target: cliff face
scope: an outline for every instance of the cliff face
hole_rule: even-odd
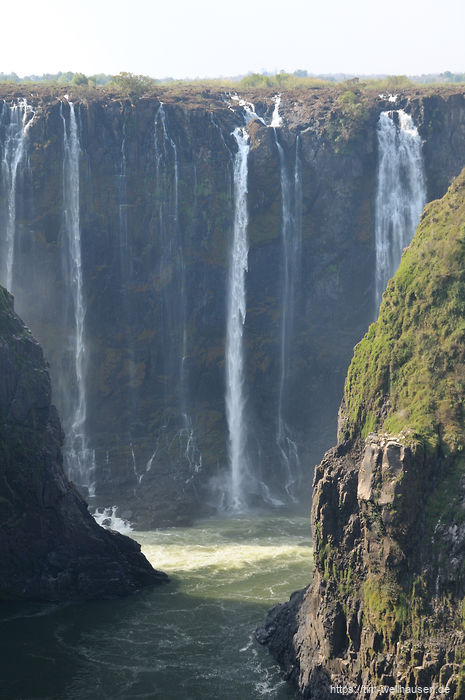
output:
[[[379,686],[432,687],[429,697],[441,697],[440,686],[445,687],[449,697],[465,698],[464,669],[465,634],[463,624],[465,530],[464,519],[465,485],[463,451],[464,433],[465,346],[464,323],[465,285],[465,171],[455,181],[444,198],[428,205],[413,241],[404,254],[399,270],[386,289],[378,318],[355,350],[346,381],[344,399],[339,415],[339,445],[328,452],[315,471],[312,522],[315,551],[315,575],[310,587],[285,605],[273,610],[258,636],[282,662],[304,698],[328,698],[343,692],[330,686],[345,686],[347,697],[383,697]],[[356,688],[362,685],[376,687],[371,693]]]
[[[0,558],[0,600],[58,600],[111,597],[133,592],[145,586],[161,583],[168,580],[165,574],[155,571],[141,553],[139,545],[131,539],[98,526],[75,488],[63,474],[61,448],[63,436],[57,413],[51,402],[50,380],[40,347],[13,311],[13,298],[0,287]]]
[[[41,342],[51,366],[54,395],[67,436],[75,432],[82,443],[78,460],[68,438],[64,454],[82,490],[95,491],[97,504],[125,506],[126,515],[145,527],[184,519],[221,503],[228,469],[225,405],[225,330],[227,279],[234,212],[233,164],[237,146],[230,132],[244,123],[245,111],[229,94],[165,91],[132,104],[116,95],[73,97],[77,139],[78,221],[68,185],[72,169],[71,107],[65,96],[28,96],[27,132],[15,178],[2,178],[4,202],[14,188],[14,262],[11,282],[19,311]],[[465,104],[462,94],[405,92],[395,105],[374,95],[348,97],[342,90],[317,90],[283,94],[280,109],[284,126],[275,130],[254,119],[246,126],[251,140],[248,167],[249,249],[247,283],[247,313],[244,332],[248,459],[262,488],[250,499],[291,500],[310,490],[311,468],[334,438],[336,411],[353,345],[362,335],[373,315],[374,258],[373,215],[377,160],[376,126],[381,109],[403,108],[413,114],[423,138],[429,196],[440,196],[465,161]],[[79,358],[82,382],[77,382],[75,296],[70,229],[80,233],[83,315],[83,348]],[[274,106],[272,93],[243,95],[269,126]],[[11,112],[4,106],[0,126],[4,157],[11,143]],[[5,206],[0,212],[4,255],[13,210]],[[284,250],[284,201],[286,193],[292,249]],[[85,389],[85,417],[81,409]]]

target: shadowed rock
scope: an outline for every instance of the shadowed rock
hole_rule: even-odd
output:
[[[104,598],[127,594],[147,586],[169,581],[166,575],[153,569],[141,552],[136,542],[116,532],[106,530],[99,526],[88,512],[86,504],[63,472],[61,447],[63,436],[57,412],[51,401],[50,379],[41,348],[13,310],[13,298],[0,287],[0,595],[0,599],[49,600]]]

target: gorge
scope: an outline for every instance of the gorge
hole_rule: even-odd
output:
[[[288,604],[275,606],[256,635],[281,662],[303,698],[331,698],[335,693],[357,698],[366,695],[373,698],[405,693],[460,699],[465,697],[464,657],[465,639],[463,617],[464,584],[463,463],[464,251],[465,169],[451,186],[443,199],[428,204],[418,229],[384,295],[378,318],[357,346],[349,369],[339,416],[338,445],[327,452],[315,471],[312,525],[315,549],[315,569],[312,584],[293,596]]]
[[[425,203],[443,196],[465,163],[465,98],[461,88],[407,87],[390,96],[349,83],[335,87],[231,92],[188,86],[166,87],[132,100],[116,92],[74,88],[26,92],[4,85],[0,127],[1,174],[0,185],[0,280],[15,296],[15,306],[43,347],[52,378],[53,398],[63,422],[65,467],[100,523],[132,527],[147,556],[174,575],[178,592],[144,593],[138,602],[119,605],[122,620],[130,620],[131,658],[136,667],[142,627],[152,641],[136,674],[124,666],[113,674],[106,669],[107,657],[121,653],[109,638],[100,648],[99,626],[106,630],[105,611],[87,638],[83,627],[73,639],[73,611],[51,611],[64,635],[52,639],[69,664],[75,652],[81,661],[67,692],[86,697],[80,682],[96,674],[107,688],[148,693],[152,653],[172,669],[193,653],[197,625],[207,650],[214,618],[217,631],[233,628],[237,617],[237,675],[241,677],[241,654],[254,656],[258,664],[243,687],[244,697],[292,697],[292,690],[285,688],[244,630],[258,625],[266,607],[311,581],[312,566],[303,513],[311,503],[314,466],[313,532],[316,574],[311,587],[271,612],[258,640],[268,644],[303,697],[325,698],[332,680],[342,683],[359,663],[364,681],[391,682],[397,669],[397,610],[419,586],[420,569],[402,569],[402,545],[418,525],[407,512],[420,507],[409,489],[400,505],[393,500],[398,491],[382,487],[385,473],[419,472],[428,459],[401,432],[404,406],[375,382],[394,367],[378,348],[395,343],[387,330],[377,344],[376,329],[394,329],[400,338],[402,313],[425,294],[419,286],[412,297],[392,295],[400,282],[391,282],[383,302],[382,295],[418,225]],[[422,648],[417,676],[402,681],[439,681],[442,667],[425,672],[433,649]],[[397,597],[378,589],[381,559],[387,576],[398,564],[406,579],[392,577]],[[337,414],[352,353],[381,306],[381,317],[358,348],[349,373],[337,430]],[[417,337],[396,348],[396,357],[408,364]],[[235,576],[237,568],[243,580],[255,575],[249,599]],[[198,548],[227,561],[222,575],[218,561],[198,558]],[[234,699],[234,678],[225,693],[216,668],[217,692]],[[193,697],[205,697],[208,672],[196,687]],[[174,546],[165,565],[159,544],[164,541]],[[313,661],[320,642],[326,651],[318,668]],[[371,555],[362,550],[361,530],[373,546]],[[442,254],[431,240],[421,255]],[[178,623],[189,610],[189,633]],[[374,618],[381,607],[389,628]],[[260,691],[260,675],[272,679]],[[357,597],[354,580],[366,593]],[[195,597],[203,599],[194,617]],[[455,598],[446,615],[457,612]],[[404,654],[417,654],[414,643]]]
[[[312,468],[332,441],[345,370],[354,346],[372,319],[382,285],[398,263],[400,252],[414,229],[424,201],[441,195],[463,162],[463,95],[452,90],[407,91],[393,100],[355,89],[322,88],[286,94],[278,102],[272,92],[236,96],[225,93],[160,90],[160,96],[130,101],[113,94],[86,93],[85,97],[5,94],[0,128],[2,159],[0,244],[5,265],[1,280],[15,295],[16,307],[43,346],[51,367],[53,390],[66,435],[65,456],[69,474],[96,507],[115,505],[140,528],[179,522],[224,509],[310,499]],[[402,190],[411,205],[402,204],[390,185],[399,175],[407,184]],[[243,128],[249,154],[237,173],[239,155],[246,150],[235,136]],[[249,249],[234,252],[233,239],[242,229]],[[397,250],[387,261],[386,244]],[[247,474],[247,494],[240,485]],[[389,148],[399,155],[389,160]]]

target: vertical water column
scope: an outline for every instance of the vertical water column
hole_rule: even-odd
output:
[[[168,342],[174,342],[175,347],[166,349],[171,357],[165,358],[169,362],[179,362],[177,369],[171,366],[170,373],[177,372],[177,391],[182,395],[182,374],[184,351],[184,324],[185,309],[182,241],[179,240],[178,219],[178,161],[177,146],[168,133],[164,106],[161,102],[155,116],[154,131],[154,143],[156,167],[156,189],[160,240],[159,273],[160,280],[179,280],[180,284],[163,285],[163,325]],[[169,391],[174,377],[171,376]]]
[[[127,209],[127,193],[126,172],[127,168],[126,155],[126,120],[123,123],[123,135],[120,152],[121,154],[121,159],[119,177],[119,218],[120,244],[121,250],[127,250],[128,244],[128,232]]]
[[[299,148],[300,141],[297,135],[296,140],[294,176],[291,180],[284,150],[279,140],[278,129],[282,124],[282,119],[279,114],[280,96],[275,97],[275,105],[271,125],[274,131],[276,145],[279,157],[280,173],[282,223],[281,228],[282,257],[280,351],[280,370],[278,392],[276,442],[284,471],[284,490],[295,501],[295,488],[301,472],[298,448],[291,429],[286,420],[289,389],[291,349],[293,340],[295,309],[295,285],[298,272],[300,253],[302,192],[301,187],[301,168]]]
[[[163,103],[161,101],[155,117],[155,126],[154,141],[156,164],[157,187],[160,195],[160,169],[163,165],[167,169],[169,162],[168,149],[171,151],[173,164],[173,178],[172,189],[168,194],[168,212],[166,212],[162,202],[159,210],[162,222],[166,214],[173,220],[176,227],[178,222],[178,184],[179,180],[178,173],[178,163],[177,148],[173,139],[169,136],[166,123],[166,116]],[[159,137],[159,123],[161,127],[161,140]]]
[[[420,219],[426,200],[425,178],[421,139],[411,117],[402,110],[381,112],[377,131],[379,156],[377,189],[375,207],[375,234],[376,256],[375,293],[375,317],[377,315],[382,296],[388,280],[395,272],[399,264],[404,247],[410,243]]]
[[[188,342],[186,318],[186,275],[184,255],[184,242],[179,223],[179,160],[176,142],[170,135],[164,106],[161,102],[155,117],[154,142],[156,165],[157,194],[159,213],[159,222],[162,249],[160,259],[160,277],[164,276],[163,266],[171,270],[172,282],[166,289],[163,300],[164,310],[163,325],[170,348],[165,348],[166,361],[171,364],[170,370],[165,372],[165,376],[171,376],[168,393],[172,399],[173,386],[177,397],[177,405],[172,404],[170,409],[178,413],[178,437],[181,451],[180,456],[181,460],[186,461],[191,471],[196,472],[200,470],[202,465],[202,458],[196,443],[193,424],[188,405]]]
[[[245,413],[243,329],[246,315],[246,292],[245,277],[248,265],[248,249],[247,230],[248,222],[247,199],[248,161],[249,146],[247,131],[238,127],[233,133],[238,149],[234,159],[234,214],[233,237],[229,258],[229,271],[226,338],[226,413],[229,436],[230,481],[228,490],[229,506],[232,510],[241,510],[246,504],[244,488],[248,470],[246,450],[247,439]]]
[[[294,212],[295,234],[296,258],[300,255],[302,239],[302,206],[303,202],[302,183],[302,168],[300,150],[300,134],[297,133],[295,145],[295,156],[294,179]]]
[[[282,119],[279,113],[279,109],[281,102],[281,95],[279,94],[274,97],[274,108],[271,122],[270,127],[277,128],[282,126]]]
[[[129,242],[128,227],[127,169],[126,146],[126,121],[123,114],[123,130],[120,153],[120,166],[117,178],[118,185],[119,239],[120,272],[121,280],[121,306],[124,317],[125,341],[127,352],[128,374],[130,386],[128,397],[131,416],[136,416],[137,392],[134,387],[135,381],[135,365],[134,342],[131,324],[132,315],[130,305],[129,288],[132,271],[132,250]],[[130,433],[130,426],[127,427]]]
[[[25,160],[25,145],[28,131],[34,116],[33,108],[24,100],[20,100],[17,104],[8,105],[4,100],[0,117],[0,129],[3,137],[1,167],[2,214],[0,223],[1,227],[1,248],[2,252],[1,275],[1,282],[11,293],[13,285],[13,279],[15,244],[17,183],[18,175]]]
[[[92,481],[95,464],[93,452],[89,449],[86,433],[86,423],[87,403],[85,377],[85,369],[86,353],[84,325],[86,309],[84,301],[81,244],[80,215],[80,182],[79,171],[80,149],[79,136],[74,104],[68,100],[69,110],[69,121],[68,125],[61,104],[61,115],[63,126],[63,143],[64,149],[63,172],[63,214],[65,253],[65,285],[71,301],[74,325],[73,332],[74,376],[75,387],[67,399],[68,406],[65,415],[65,431],[66,437],[64,451],[65,464],[69,476],[78,486],[88,489],[89,495],[93,495],[94,485]]]

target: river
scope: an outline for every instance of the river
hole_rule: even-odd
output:
[[[34,604],[2,603],[0,609],[2,632],[0,645],[2,700],[58,699],[63,700],[146,699],[175,700],[281,700],[295,698],[294,690],[283,681],[280,671],[267,652],[253,640],[254,628],[264,620],[267,609],[274,603],[287,600],[291,592],[306,585],[311,580],[312,562],[309,519],[301,516],[257,515],[201,521],[189,528],[174,528],[132,533],[153,565],[169,573],[172,582],[125,599],[97,602],[58,604]]]

